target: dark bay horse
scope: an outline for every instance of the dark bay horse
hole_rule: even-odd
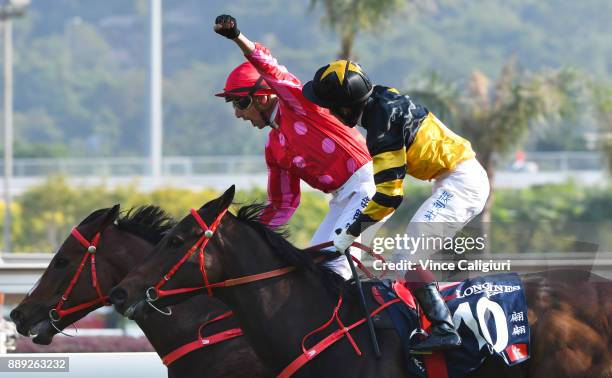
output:
[[[45,345],[50,344],[58,329],[64,329],[97,308],[103,305],[102,301],[92,303],[82,308],[75,307],[100,297],[92,285],[91,264],[86,264],[62,308],[69,311],[61,318],[52,324],[50,317],[50,309],[54,308],[69,285],[86,253],[86,249],[77,239],[76,235],[71,235],[64,242],[49,264],[41,279],[26,298],[11,313],[11,317],[16,324],[20,333],[25,336],[35,334],[33,341]],[[100,292],[103,296],[149,253],[153,247],[174,224],[170,217],[153,205],[132,210],[126,215],[119,216],[119,204],[112,208],[95,211],[76,227],[82,237],[88,241],[94,240],[96,233],[100,234],[98,246],[95,252],[95,269]],[[244,337],[236,337],[208,347],[198,349],[183,356],[168,366],[168,377],[261,377],[270,376],[251,349]],[[165,316],[155,311],[136,321],[161,358],[181,346],[196,340],[199,326],[204,322],[228,311],[227,307],[217,300],[204,296],[198,296],[172,308],[172,316]],[[211,324],[204,329],[203,334],[207,336],[238,327],[236,320],[231,317]],[[70,313],[72,308],[78,311]]]
[[[205,279],[212,284],[275,270],[290,265],[298,269],[287,274],[235,286],[215,287],[212,292],[233,310],[255,351],[266,365],[278,373],[302,353],[301,345],[303,337],[329,320],[338,300],[338,277],[316,265],[310,255],[292,245],[281,236],[257,222],[258,207],[249,206],[241,208],[236,217],[230,213],[223,214],[233,200],[234,191],[232,187],[220,197],[202,206],[196,213],[208,226],[219,220],[216,230],[208,235],[210,242],[205,246],[201,261],[197,252],[187,259],[185,252],[205,235],[204,228],[193,213],[179,222],[156,247],[144,264],[134,269],[111,293],[111,300],[120,312],[127,312],[138,318],[143,314],[145,292],[159,282],[164,282],[163,290],[202,286]],[[532,329],[532,358],[525,363],[509,369],[499,358],[490,358],[469,377],[533,377],[602,378],[612,376],[610,325],[612,321],[612,287],[610,281],[592,282],[597,277],[578,271],[563,271],[528,275],[523,278],[529,310],[529,318]],[[350,332],[363,354],[358,356],[346,337],[313,359],[295,374],[300,377],[407,377],[403,366],[400,340],[394,330],[378,330],[378,337],[383,356],[378,361],[373,355],[365,326],[361,326]],[[339,314],[346,326],[362,317],[356,302],[348,301]],[[305,347],[310,348],[323,337],[319,334],[310,339]],[[158,303],[163,306],[174,302],[177,298],[162,298]],[[334,322],[322,335],[325,336],[338,328]],[[185,264],[176,270],[178,262],[184,259]],[[175,274],[167,275],[172,268]]]

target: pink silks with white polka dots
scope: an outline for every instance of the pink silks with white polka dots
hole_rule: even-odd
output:
[[[334,192],[344,185],[354,173],[371,160],[363,136],[356,130],[345,126],[325,109],[319,107],[305,99],[301,93],[302,83],[284,67],[280,65],[264,46],[257,44],[255,50],[246,57],[256,68],[279,99],[278,110],[273,121],[279,127],[271,129],[265,151],[265,157],[269,172],[268,187],[269,205],[262,215],[262,220],[271,226],[278,226],[287,222],[300,203],[300,180],[304,181],[312,187],[327,193]]]

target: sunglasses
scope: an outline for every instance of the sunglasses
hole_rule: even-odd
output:
[[[244,96],[228,97],[225,101],[231,101],[234,108],[238,109],[242,111],[248,110],[253,104],[254,102],[253,96],[258,89],[268,88],[261,85],[264,77],[260,76],[252,87],[248,88],[238,88],[229,92],[235,92],[242,91],[245,89],[249,89],[248,94]]]
[[[229,100],[232,102],[233,107],[242,111],[248,110],[253,104],[253,98],[250,94],[246,96],[236,97]]]

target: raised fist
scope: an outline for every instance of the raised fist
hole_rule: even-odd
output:
[[[235,18],[230,15],[219,15],[215,20],[214,31],[219,34],[229,39],[235,39],[240,35],[240,31],[237,27],[237,22]]]

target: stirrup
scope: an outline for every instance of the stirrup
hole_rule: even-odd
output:
[[[421,341],[425,339],[430,336],[425,330],[420,327],[417,327],[419,328],[414,329],[410,335],[409,340],[412,345],[413,341],[412,341],[415,336],[424,338]],[[409,349],[409,353],[412,355],[430,355],[434,352],[430,351],[414,351],[411,349]],[[417,343],[419,342],[417,339]]]

